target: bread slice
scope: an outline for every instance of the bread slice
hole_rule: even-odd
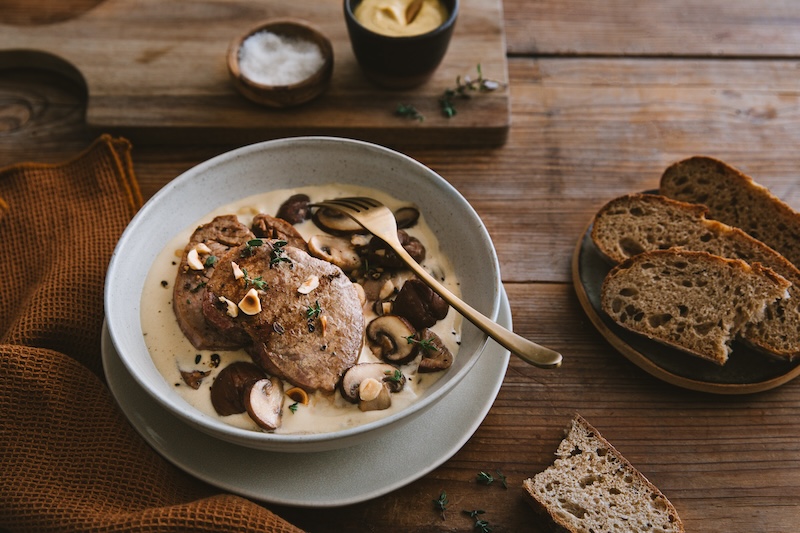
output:
[[[729,344],[746,324],[761,317],[767,305],[777,299],[786,297],[790,283],[770,269],[755,262],[752,266],[740,260],[728,259],[707,253],[674,249],[640,253],[614,267],[605,278],[601,290],[601,305],[604,311],[622,327],[721,365],[727,362],[731,349]]]
[[[800,269],[800,214],[772,194],[769,190],[738,170],[717,159],[701,156],[696,156],[673,164],[663,172],[660,184],[660,193],[673,199],[706,205],[709,209],[708,217],[737,227],[771,247],[783,255]]]
[[[677,247],[697,251],[702,251],[732,259],[740,259],[751,264],[757,262],[772,269],[792,283],[788,299],[781,299],[769,304],[762,319],[748,324],[743,333],[743,339],[759,350],[790,359],[800,355],[800,270],[776,251],[739,229],[705,217],[707,207],[673,200],[660,195],[642,194],[630,194],[612,200],[599,210],[593,221],[591,235],[597,249],[612,262],[618,263],[640,252]]]
[[[555,462],[544,471],[524,481],[523,487],[531,497],[527,500],[536,511],[550,518],[557,532],[635,532],[683,533],[685,528],[674,506],[649,480],[634,467],[592,426],[578,414],[572,421],[565,438],[557,448]]]

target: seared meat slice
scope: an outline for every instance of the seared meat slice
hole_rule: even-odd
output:
[[[192,345],[198,349],[210,349],[219,350],[240,348],[247,337],[239,337],[222,334],[208,325],[202,311],[202,304],[206,291],[206,285],[214,270],[219,258],[227,254],[229,250],[253,238],[252,232],[244,225],[240,223],[235,215],[218,216],[208,223],[200,226],[194,231],[184,250],[177,274],[173,292],[173,307],[176,318],[181,329]],[[189,261],[192,254],[197,256],[196,261]],[[197,270],[197,260],[203,266]]]
[[[226,331],[246,334],[252,340],[248,349],[254,361],[268,372],[308,391],[334,391],[342,373],[356,363],[361,349],[364,329],[364,316],[355,286],[339,268],[293,247],[276,245],[276,241],[264,240],[261,246],[242,245],[220,261],[208,283],[204,311],[207,321],[222,326]],[[256,290],[261,306],[260,311],[250,316],[240,309],[232,313],[228,302],[240,303],[250,290]],[[237,280],[234,262],[243,274]]]
[[[263,213],[259,213],[253,219],[251,228],[253,232],[257,237],[267,239],[287,241],[288,245],[298,248],[304,251],[308,251],[307,245],[305,240],[296,228],[289,221]]]

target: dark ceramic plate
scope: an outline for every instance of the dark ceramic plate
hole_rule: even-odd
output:
[[[603,281],[612,266],[599,252],[591,240],[591,225],[584,233],[577,245],[573,256],[572,267],[573,282],[580,302],[593,324],[608,341],[629,360],[650,374],[666,382],[689,389],[722,394],[741,394],[758,392],[774,388],[787,382],[800,374],[800,360],[792,361],[764,355],[740,343],[734,343],[728,362],[720,366],[651,340],[643,336],[621,328],[602,311],[600,303],[600,292]]]

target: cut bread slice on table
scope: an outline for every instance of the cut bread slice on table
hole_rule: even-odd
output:
[[[660,183],[660,194],[677,200],[706,205],[709,210],[708,217],[739,228],[768,245],[783,255],[800,269],[800,214],[750,177],[722,161],[707,156],[695,156],[673,164],[664,171]]]
[[[542,472],[523,482],[523,487],[529,496],[528,503],[540,514],[548,517],[555,531],[577,533],[623,531],[649,531],[665,533],[683,533],[684,526],[673,504],[609,442],[579,414],[572,421],[565,438],[558,446],[554,463]]]
[[[678,247],[688,250],[701,251],[732,259],[739,259],[751,264],[759,263],[770,268],[793,284],[789,289],[789,298],[776,300],[768,305],[763,315],[758,320],[748,323],[742,334],[743,340],[760,351],[789,359],[800,356],[800,270],[778,252],[739,229],[706,218],[707,207],[670,199],[661,195],[647,194],[629,194],[612,200],[600,209],[593,220],[591,234],[595,246],[611,263],[619,263],[641,252]]]
[[[788,297],[787,290],[791,284],[772,270],[757,263],[750,265],[740,260],[723,258],[709,253],[672,248],[668,250],[656,250],[638,254],[613,267],[604,280],[600,295],[602,309],[621,327],[720,365],[726,363],[731,350],[730,343],[748,322],[756,322],[761,318],[767,305],[778,299]]]

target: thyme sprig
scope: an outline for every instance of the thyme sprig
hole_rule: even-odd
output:
[[[246,269],[242,268],[243,278],[245,282],[245,287],[251,285],[255,286],[258,290],[267,290],[268,286],[267,282],[263,280],[263,276],[259,276],[256,278],[250,278]]]
[[[434,505],[436,509],[440,513],[442,520],[445,520],[445,512],[449,503],[446,492],[442,490],[438,498],[433,500],[432,500]]]
[[[391,382],[398,383],[402,381],[403,375],[399,369],[395,369],[393,372],[388,370],[385,372],[386,378],[384,378],[385,381],[389,381]]]
[[[474,520],[475,520],[474,527],[475,530],[481,533],[489,533],[493,530],[490,526],[488,521],[479,518],[479,516],[486,512],[483,510],[464,510],[463,512],[468,515]]]
[[[439,100],[440,107],[443,115],[450,119],[458,113],[455,107],[455,99],[459,98],[466,99],[471,98],[473,93],[482,93],[494,91],[506,85],[493,79],[484,78],[482,71],[481,65],[477,63],[477,71],[478,77],[474,80],[468,75],[462,77],[458,76],[456,80],[456,87],[446,89]]]
[[[265,242],[261,239],[252,239],[244,243],[247,245],[241,250],[240,256],[244,258],[247,257],[251,257],[255,252],[255,248],[262,246]]]
[[[419,112],[413,105],[400,103],[395,110],[395,113],[397,116],[406,117],[417,120],[420,122],[424,122],[424,115]]]
[[[497,478],[486,472],[482,471],[477,474],[477,482],[481,484],[487,485],[491,484],[498,479],[502,486],[507,489],[507,481],[506,476],[502,474],[500,470],[495,471]]]
[[[278,240],[273,242],[273,248],[270,254],[270,265],[272,266],[282,262],[290,263],[293,267],[292,260],[289,258],[284,256],[285,250],[283,249],[288,243],[284,240]]]
[[[416,339],[414,335],[410,335],[405,337],[404,337],[407,341],[408,344],[418,344],[421,348],[427,352],[434,351],[438,351],[438,349],[431,339],[423,338],[425,339]]]

